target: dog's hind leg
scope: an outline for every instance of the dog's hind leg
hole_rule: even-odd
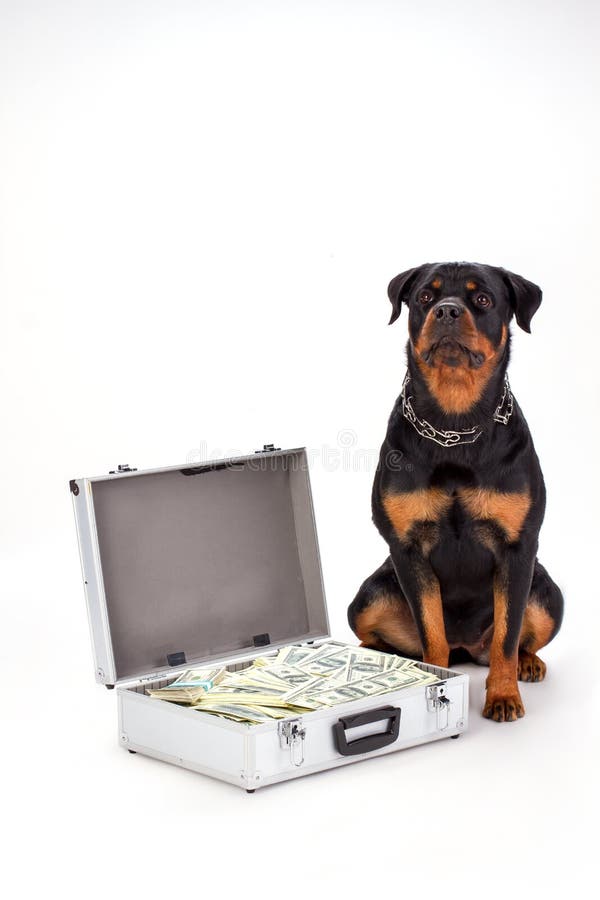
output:
[[[394,653],[416,659],[422,659],[422,645],[412,613],[397,580],[391,559],[388,557],[381,567],[365,580],[348,609],[348,621],[351,628],[361,641],[362,646]]]
[[[544,567],[536,559],[529,599],[525,610],[519,642],[518,671],[518,679],[528,682],[538,682],[544,679],[546,672],[546,664],[536,655],[539,649],[549,643],[559,630],[563,615],[563,598],[560,590],[550,577]]]

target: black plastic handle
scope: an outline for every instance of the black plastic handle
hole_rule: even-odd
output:
[[[345,756],[360,754],[376,750],[391,744],[398,738],[400,726],[401,708],[388,705],[354,715],[340,718],[333,728],[336,745],[339,753]],[[389,718],[390,722],[388,729],[383,732],[365,736],[349,742],[346,737],[346,729],[376,722]]]

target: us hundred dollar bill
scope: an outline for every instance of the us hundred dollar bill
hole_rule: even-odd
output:
[[[254,725],[267,721],[407,688],[434,683],[439,680],[411,660],[396,655],[328,640],[319,645],[288,645],[272,655],[258,657],[245,668],[230,672],[224,667],[188,669],[168,686],[147,691],[152,697],[191,706],[196,711]]]

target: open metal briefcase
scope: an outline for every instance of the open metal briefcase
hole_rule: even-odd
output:
[[[170,684],[183,670],[219,662],[234,671],[289,644],[317,643],[330,638],[305,449],[277,450],[269,447],[252,455],[196,464],[140,471],[123,466],[108,475],[71,481],[97,682],[117,689],[120,744],[129,751],[142,753],[235,784],[247,790],[462,733],[468,725],[468,675],[419,663],[441,680],[437,684],[415,686],[262,724],[239,723],[150,697],[145,691]]]

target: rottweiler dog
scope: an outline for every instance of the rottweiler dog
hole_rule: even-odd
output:
[[[506,373],[509,359],[511,318],[527,332],[543,297],[539,286],[500,267],[463,263],[424,264],[395,276],[387,290],[393,309],[390,324],[398,318],[404,303],[408,309],[407,371],[400,395],[391,413],[376,472],[372,496],[373,521],[389,546],[390,554],[381,567],[366,579],[348,610],[349,624],[364,646],[408,656],[440,667],[466,660],[489,666],[483,715],[498,722],[514,721],[525,714],[517,681],[542,681],[547,667],[536,654],[559,630],[563,614],[563,594],[537,559],[538,535],[545,509],[545,488],[541,469],[524,415],[511,391]]]

